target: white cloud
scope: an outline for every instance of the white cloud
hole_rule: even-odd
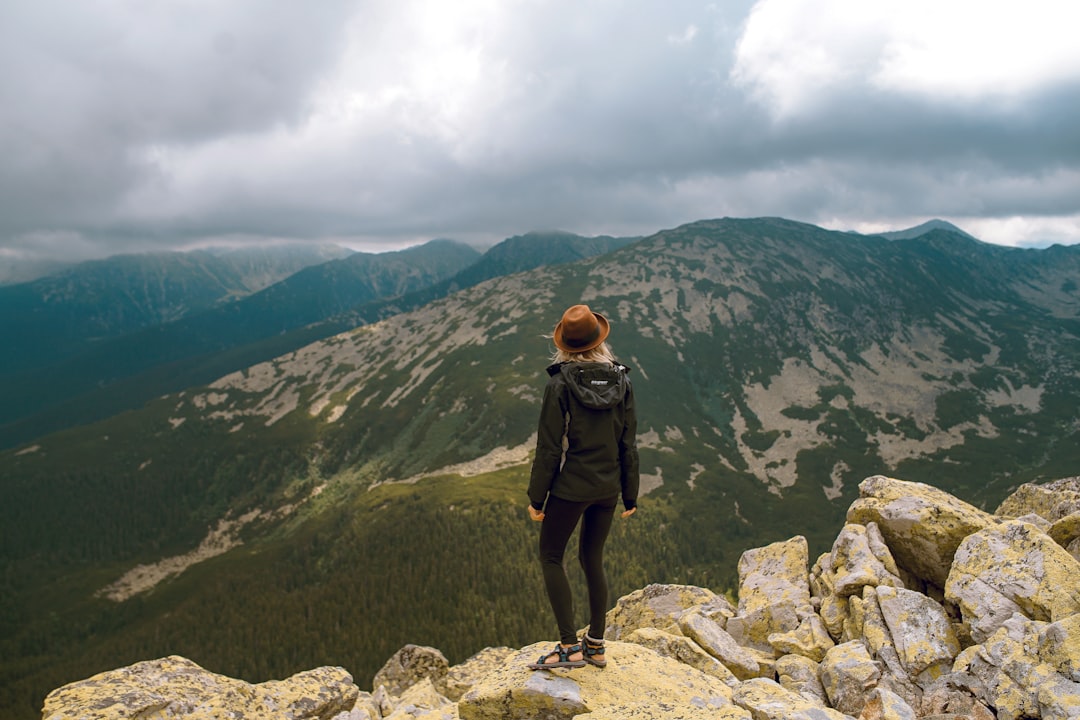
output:
[[[996,244],[1018,247],[1044,247],[1054,244],[1073,244],[1080,235],[1080,213],[1067,216],[1057,217],[1034,217],[1016,216],[1004,218],[985,218],[979,217],[959,218],[953,222],[979,239]]]
[[[699,31],[699,29],[696,25],[690,24],[685,28],[681,34],[669,34],[667,37],[668,42],[675,45],[684,45],[693,42]]]
[[[825,108],[841,96],[854,97],[861,93],[886,92],[957,103],[979,100],[1016,100],[1056,83],[1080,80],[1080,46],[1074,35],[1080,24],[1080,4],[1055,0],[1030,0],[1022,4],[963,0],[759,0],[752,10],[736,48],[732,78],[770,107],[777,117],[785,118]]]

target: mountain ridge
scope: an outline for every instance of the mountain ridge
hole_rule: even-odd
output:
[[[916,226],[895,231],[890,231],[873,234],[891,240],[902,240],[913,239],[934,230],[938,230],[955,233],[972,240],[978,239],[954,224],[944,220],[934,218]]]
[[[119,336],[165,322],[249,295],[303,268],[349,252],[335,246],[288,246],[272,248],[218,253],[206,250],[125,255],[77,264],[56,273],[24,283],[0,286],[0,332],[9,340],[0,356],[0,374],[9,374],[75,354],[87,344]]]
[[[236,302],[212,305],[169,323],[154,324],[87,347],[75,355],[9,376],[0,421],[6,441],[64,427],[65,419],[74,415],[65,401],[86,394],[91,399],[82,401],[89,419],[100,419],[99,406],[116,412],[133,407],[130,400],[107,392],[109,386],[165,364],[173,365],[186,358],[218,354],[245,340],[265,338],[321,318],[329,312],[389,294],[398,294],[438,280],[473,262],[480,255],[469,246],[451,241],[434,241],[426,245],[393,253],[372,254],[352,253],[341,259],[309,266]],[[139,403],[162,392],[159,385],[132,394]],[[19,428],[17,423],[26,417],[28,428]],[[286,304],[282,298],[295,300]]]
[[[561,233],[533,233],[512,237],[493,247],[457,272],[463,262],[447,258],[442,261],[444,279],[420,289],[382,287],[380,293],[361,295],[355,265],[387,262],[396,254],[356,255],[344,264],[327,264],[307,269],[266,290],[234,304],[116,340],[59,366],[41,369],[12,383],[19,395],[7,398],[8,408],[33,407],[31,398],[50,392],[55,407],[39,409],[27,419],[12,418],[0,425],[0,445],[10,445],[71,423],[71,419],[92,420],[130,408],[157,395],[212,380],[219,375],[283,353],[350,328],[420,306],[449,293],[499,275],[580,259],[630,243],[633,238],[587,237]],[[455,246],[455,241],[440,240],[404,252],[406,256],[427,255],[426,264],[438,260],[432,249]],[[90,374],[80,387],[70,387],[55,383],[54,375],[77,377]],[[119,367],[129,368],[116,377]]]

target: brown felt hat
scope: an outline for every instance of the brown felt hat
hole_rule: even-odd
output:
[[[557,348],[570,353],[579,353],[588,351],[597,347],[605,341],[610,331],[609,321],[602,315],[591,311],[587,305],[579,304],[568,308],[555,328],[553,335],[553,341]]]

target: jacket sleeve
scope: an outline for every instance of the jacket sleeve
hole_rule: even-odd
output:
[[[531,472],[528,493],[531,505],[538,510],[543,508],[549,491],[560,468],[562,457],[562,441],[565,429],[565,409],[562,397],[562,385],[554,377],[546,384],[538,426],[536,450]]]
[[[627,391],[624,401],[624,407],[625,415],[622,435],[619,440],[620,479],[623,504],[626,510],[636,507],[640,483],[638,450],[636,443],[636,431],[637,421],[632,386],[628,385]]]

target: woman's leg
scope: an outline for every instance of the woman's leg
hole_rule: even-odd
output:
[[[576,525],[588,504],[568,501],[550,495],[544,510],[545,516],[541,526],[539,552],[545,586],[558,626],[561,642],[565,645],[577,644],[577,630],[574,623],[573,597],[563,564],[565,549]]]
[[[603,549],[611,527],[617,498],[592,504],[585,509],[580,538],[579,551],[579,560],[585,575],[588,590],[590,615],[589,635],[598,640],[603,640],[609,597],[608,585],[603,563]]]

